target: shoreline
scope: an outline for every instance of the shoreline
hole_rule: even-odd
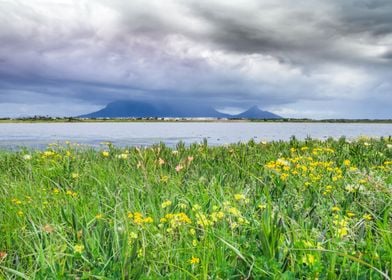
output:
[[[297,119],[280,119],[274,120],[270,119],[266,120],[262,119],[215,119],[193,118],[184,118],[162,119],[137,119],[129,118],[123,119],[119,118],[101,119],[86,119],[64,118],[55,118],[51,119],[0,119],[0,124],[15,123],[141,123],[145,122],[152,123],[333,123],[352,124],[356,123],[361,124],[392,124],[392,119],[369,120],[365,119],[327,119],[319,120]]]

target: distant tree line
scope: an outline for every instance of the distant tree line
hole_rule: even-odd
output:
[[[196,121],[204,118],[173,118],[153,117],[117,118],[89,118],[67,117],[59,117],[43,116],[37,115],[30,117],[21,117],[17,118],[3,117],[0,118],[0,121],[22,121],[30,122],[28,121],[47,122],[62,122],[105,121],[192,121]],[[247,120],[253,122],[274,122],[311,123],[392,123],[392,119],[327,119],[317,120],[306,118],[292,118],[270,119],[255,119],[233,118],[228,119],[224,118],[206,118],[206,120],[212,120],[210,121],[219,120],[231,120],[235,121],[242,120]]]

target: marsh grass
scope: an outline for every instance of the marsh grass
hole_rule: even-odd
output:
[[[294,138],[287,142],[249,143],[210,148],[206,143],[188,146],[180,143],[173,150],[161,144],[148,148],[131,148],[121,149],[108,144],[100,150],[81,148],[74,144],[52,145],[45,151],[0,152],[0,278],[49,279],[257,279],[389,279],[392,269],[392,219],[391,212],[392,182],[392,139],[361,139],[351,142],[345,139],[321,141],[314,140],[298,141]]]

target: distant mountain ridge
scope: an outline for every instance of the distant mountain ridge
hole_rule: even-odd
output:
[[[282,118],[282,117],[267,111],[263,111],[258,108],[257,106],[253,106],[246,111],[239,114],[235,115],[235,118],[255,119],[278,119]]]
[[[252,119],[280,119],[282,117],[267,111],[262,111],[256,105],[241,114],[232,115],[219,112],[212,107],[207,105],[197,104],[182,104],[175,106],[162,102],[151,103],[143,101],[128,101],[115,101],[110,103],[104,108],[98,111],[79,116],[82,118],[122,118],[133,117],[137,118],[160,117],[187,118],[200,118],[204,117],[209,118],[226,118],[233,119],[237,118]]]

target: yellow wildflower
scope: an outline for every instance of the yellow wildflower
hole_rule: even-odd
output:
[[[348,233],[348,228],[346,227],[340,227],[342,228],[338,228],[338,235],[339,237],[343,237],[347,235]]]
[[[197,220],[196,223],[201,226],[203,227],[207,227],[211,225],[213,225],[213,221],[209,220],[206,215],[202,214],[198,214]]]
[[[143,222],[143,215],[139,212],[135,212],[133,215],[134,223],[137,224],[142,224]]]
[[[15,199],[15,198],[11,200],[14,204],[18,205],[22,204],[22,201],[18,199]]]
[[[210,216],[212,221],[214,222],[218,222],[220,220],[224,218],[224,212],[220,211],[216,212],[212,212]]]
[[[334,212],[337,212],[341,210],[338,206],[334,206],[330,209]]]
[[[99,220],[103,218],[103,214],[99,213],[101,214],[98,214],[94,217]]]
[[[143,222],[146,223],[153,223],[153,221],[152,217],[147,217],[145,218],[144,218]]]
[[[140,250],[139,248],[137,255],[139,258],[143,257],[144,253],[142,247]]]
[[[199,264],[200,263],[200,259],[196,257],[192,256],[193,257],[189,260],[190,264]]]
[[[77,196],[77,193],[70,190],[68,190],[67,189],[66,194],[70,196],[75,197]]]
[[[163,209],[168,207],[173,204],[172,203],[170,200],[168,200],[164,201],[161,205],[161,206]]]
[[[325,192],[324,190],[323,195],[326,195],[332,192],[332,186],[328,185],[325,187]]]
[[[169,179],[169,177],[165,175],[160,178],[160,182],[165,183],[167,183]]]
[[[102,154],[103,157],[109,157],[109,152],[107,151],[103,151]]]
[[[230,228],[233,230],[237,228],[238,227],[238,223],[234,222],[233,221],[230,225]]]
[[[258,206],[258,208],[262,210],[266,209],[267,205],[263,203],[260,203]]]
[[[197,204],[195,204],[192,208],[192,210],[196,212],[200,210],[201,208],[201,206]]]
[[[311,254],[307,254],[303,256],[302,261],[305,264],[310,266],[314,264],[315,263],[315,259],[314,255]]]
[[[128,218],[133,219],[133,223],[137,225],[142,225],[148,223],[153,223],[153,219],[150,217],[144,217],[142,213],[138,212],[133,213],[133,215],[130,211],[128,214]]]
[[[244,200],[245,199],[245,195],[243,194],[235,194],[234,196],[235,200],[239,201],[240,200]]]
[[[241,217],[238,218],[238,223],[241,224],[249,224],[249,223],[245,218]]]
[[[290,175],[286,173],[282,173],[280,176],[280,178],[282,181],[286,181],[289,176]]]
[[[223,204],[224,208],[226,208],[230,206],[230,202],[228,201],[224,201]]]
[[[55,152],[51,151],[46,151],[42,153],[42,158],[46,158],[51,157],[55,155]]]
[[[351,193],[355,192],[358,188],[359,187],[349,184],[345,187],[345,189],[346,191],[350,193]]]
[[[351,218],[352,217],[356,216],[354,215],[356,214],[350,211],[347,211],[346,215]]]
[[[81,254],[84,250],[84,246],[82,245],[78,245],[80,244],[74,246],[74,252],[77,253]]]
[[[180,209],[184,209],[183,210],[187,208],[188,207],[187,204],[183,203],[179,203],[178,205]]]
[[[356,167],[351,166],[349,169],[350,172],[354,172],[358,170],[358,168]]]
[[[116,157],[120,159],[127,159],[128,158],[128,154],[124,153],[117,155]]]
[[[363,217],[366,221],[371,221],[373,219],[371,215],[369,214],[364,214]]]
[[[238,209],[234,207],[230,207],[228,210],[229,213],[235,216],[240,216],[241,214],[241,213]]]
[[[191,222],[190,218],[184,213],[180,212],[182,213],[170,213],[165,215],[165,217],[160,219],[161,224],[162,223],[164,223],[168,222],[172,228],[176,228],[184,224],[190,224]]]

